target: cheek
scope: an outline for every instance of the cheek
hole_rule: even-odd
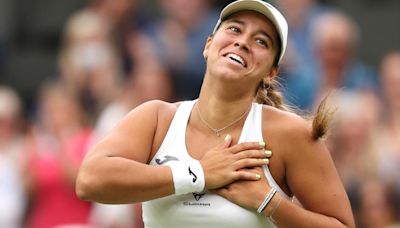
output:
[[[260,55],[256,55],[255,58],[258,61],[255,61],[255,64],[260,71],[265,72],[271,72],[271,70],[272,70],[275,58],[276,57],[271,54],[264,54]]]
[[[230,37],[224,34],[220,31],[218,31],[214,36],[212,39],[209,49],[211,49],[208,51],[212,51],[214,52],[222,49],[223,48],[228,46],[234,42],[234,40]]]

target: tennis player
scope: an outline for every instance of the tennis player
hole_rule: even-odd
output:
[[[321,107],[312,124],[286,109],[275,83],[281,61],[286,50],[288,27],[286,21],[280,12],[270,4],[260,0],[238,0],[223,8],[212,35],[207,39],[203,53],[207,66],[200,94],[196,100],[171,103],[152,101],[133,109],[104,140],[95,145],[87,155],[80,169],[76,184],[77,195],[82,199],[104,203],[126,203],[143,202],[143,219],[146,227],[171,227],[176,228],[219,227],[239,228],[248,227],[355,227],[348,199],[328,151],[320,138],[326,130],[326,114]],[[293,203],[293,196],[302,204]]]

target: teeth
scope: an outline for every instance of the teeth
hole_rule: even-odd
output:
[[[226,56],[230,58],[231,58],[231,59],[236,61],[242,65],[244,66],[246,65],[244,60],[243,59],[243,58],[238,55],[233,53],[230,53]]]

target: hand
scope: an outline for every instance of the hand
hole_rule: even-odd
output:
[[[215,148],[207,152],[200,161],[204,171],[205,179],[205,189],[215,189],[223,187],[235,181],[242,180],[246,180],[251,181],[260,180],[262,171],[258,174],[254,172],[247,171],[246,168],[260,167],[268,163],[271,155],[270,151],[266,152],[264,148],[266,143],[254,142],[247,142],[238,144],[231,147],[232,137],[228,134],[223,143],[222,143]]]
[[[262,173],[260,181],[247,181],[249,180],[241,181],[237,181],[230,184],[222,188],[213,190],[211,191],[217,194],[240,206],[254,210],[257,210],[267,195],[271,188],[263,172],[262,168],[258,167],[252,169],[248,169],[247,172],[258,173]]]

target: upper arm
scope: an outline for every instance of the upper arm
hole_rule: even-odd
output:
[[[305,208],[312,211],[336,218],[343,223],[351,224],[352,214],[348,198],[337,172],[334,164],[329,152],[326,147],[323,141],[319,140],[313,140],[311,136],[311,130],[308,124],[302,120],[297,119],[290,124],[292,129],[286,133],[287,137],[285,139],[287,143],[284,145],[287,152],[284,156],[286,171],[286,181],[291,191]]]
[[[157,129],[158,121],[158,114],[160,109],[164,104],[159,101],[152,101],[143,104],[137,107],[127,114],[116,126],[116,127],[91,149],[88,155],[88,159],[99,156],[116,157],[122,157],[143,163],[147,163],[151,152],[155,133]]]

